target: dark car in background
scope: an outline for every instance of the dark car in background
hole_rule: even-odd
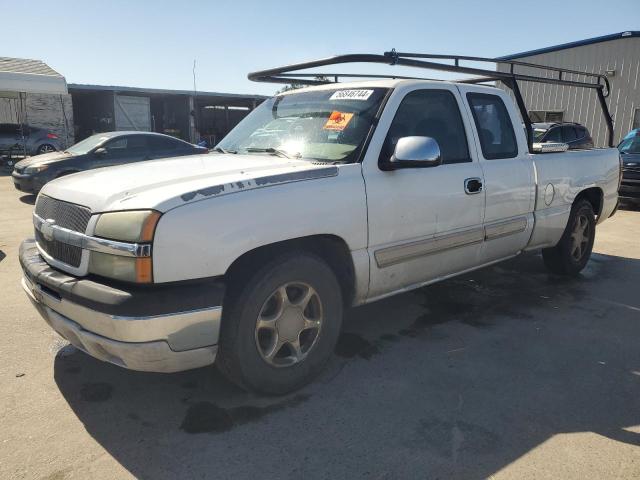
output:
[[[571,122],[563,122],[559,123],[533,123],[534,143],[556,142],[567,143],[570,149],[582,149],[593,148],[593,140],[587,128],[580,124]]]
[[[10,123],[4,123],[0,125],[0,154],[5,155],[20,155],[25,156],[36,155],[58,151],[62,149],[61,141],[57,135],[45,129],[32,126]]]
[[[622,166],[622,182],[619,191],[619,196],[622,201],[632,202],[640,205],[640,129],[634,129],[626,135],[618,146],[620,154]]]
[[[76,144],[64,151],[44,154],[24,159],[16,163],[12,175],[15,188],[23,192],[32,193],[37,193],[45,183],[61,176],[86,170],[154,159],[208,153],[208,149],[200,147],[170,136],[150,132],[123,131],[96,134]]]

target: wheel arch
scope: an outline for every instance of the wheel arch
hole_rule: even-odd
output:
[[[592,207],[597,219],[602,212],[604,204],[604,195],[603,190],[599,187],[591,187],[586,189],[579,192],[575,199],[573,203],[575,204],[579,201],[583,199],[587,200],[592,206]]]
[[[342,291],[345,305],[351,305],[356,292],[356,274],[353,259],[348,245],[344,239],[336,235],[330,234],[319,234],[285,240],[261,246],[244,253],[233,261],[224,274],[225,279],[231,284],[237,281],[241,281],[260,265],[280,255],[293,251],[299,251],[308,252],[317,256],[325,261],[335,274]]]

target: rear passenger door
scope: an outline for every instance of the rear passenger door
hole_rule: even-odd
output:
[[[533,213],[535,201],[535,182],[533,161],[528,151],[524,130],[521,126],[521,118],[512,101],[504,91],[494,88],[458,85],[468,109],[469,117],[473,119],[473,129],[476,148],[484,176],[486,203],[484,220],[485,240],[482,249],[483,261],[492,261],[513,255],[523,249],[527,244],[533,228]],[[514,123],[519,127],[514,129]]]
[[[482,224],[484,209],[484,197],[482,171],[475,154],[467,114],[461,114],[462,103],[454,85],[439,84],[431,88],[408,86],[397,88],[389,100],[372,139],[363,163],[368,208],[370,275],[369,298],[375,298],[403,288],[412,287],[477,265],[483,236]],[[428,168],[414,168],[383,171],[379,162],[390,159],[399,138],[408,136],[427,136],[436,140],[440,147],[443,164]],[[466,186],[473,179],[472,186]]]

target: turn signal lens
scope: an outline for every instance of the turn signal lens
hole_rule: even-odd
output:
[[[152,242],[154,234],[157,223],[159,221],[161,214],[156,211],[151,211],[143,223],[140,235],[140,242]]]
[[[152,270],[152,261],[151,257],[145,257],[141,258],[136,258],[136,283],[152,283],[153,279]]]
[[[142,283],[153,283],[152,264],[152,257],[140,257],[138,258],[113,255],[100,252],[91,252],[89,264],[89,271],[94,274],[120,281]]]

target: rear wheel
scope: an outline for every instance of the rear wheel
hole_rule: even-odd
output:
[[[317,256],[304,252],[299,252],[281,256],[268,263],[251,275],[246,275],[233,281],[223,311],[223,318],[217,363],[220,370],[231,380],[244,388],[268,394],[283,394],[299,388],[313,379],[320,371],[334,349],[341,328],[343,305],[342,293],[335,275],[329,266]]]
[[[41,144],[37,149],[37,155],[42,154],[54,152],[56,151],[55,147],[49,144]]]
[[[575,203],[572,208],[569,220],[559,243],[554,247],[542,250],[544,262],[548,269],[554,273],[564,275],[577,275],[586,265],[590,257],[594,243],[596,223],[592,205],[586,200],[582,199]]]

